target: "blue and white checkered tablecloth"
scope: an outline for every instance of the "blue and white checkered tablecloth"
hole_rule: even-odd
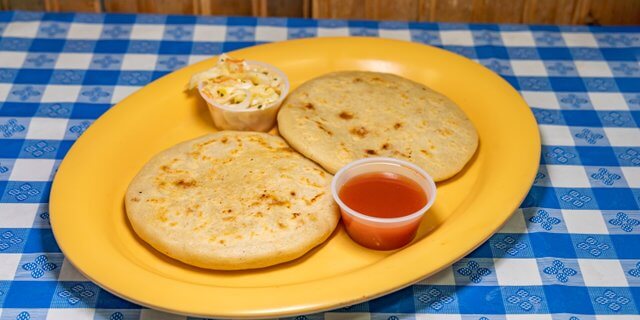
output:
[[[360,35],[401,39],[439,46],[480,62],[505,78],[524,96],[538,121],[543,143],[540,169],[527,199],[503,228],[474,252],[440,273],[407,288],[371,301],[329,312],[296,317],[300,319],[640,319],[640,47],[640,27],[577,27],[414,23],[295,19],[96,14],[46,14],[34,12],[0,12],[0,319],[16,320],[39,319],[186,319],[143,308],[113,296],[87,280],[65,260],[51,233],[47,203],[53,174],[70,146],[99,116],[124,97],[153,80],[173,70],[220,53],[260,43],[315,36]]]

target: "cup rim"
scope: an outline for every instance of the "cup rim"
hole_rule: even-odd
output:
[[[252,112],[263,111],[279,106],[283,101],[289,92],[290,86],[290,82],[287,75],[283,71],[271,64],[260,61],[251,60],[245,59],[245,62],[250,65],[257,65],[266,68],[275,73],[283,79],[283,84],[281,93],[279,98],[270,105],[266,107],[259,109],[250,109],[246,108],[242,109],[237,109],[222,105],[219,105],[211,101],[207,96],[202,93],[203,82],[198,83],[198,92],[203,99],[211,106],[217,108],[227,111],[242,113],[247,113]]]
[[[345,211],[349,214],[358,218],[372,222],[388,224],[411,221],[423,215],[433,204],[435,202],[437,191],[436,185],[432,177],[424,170],[418,166],[412,163],[394,158],[384,157],[370,157],[356,160],[344,166],[335,174],[331,183],[331,190],[333,198],[337,202],[341,209]],[[424,177],[428,185],[433,191],[433,195],[430,195],[427,189],[426,191],[428,198],[427,202],[423,207],[412,213],[404,216],[392,218],[383,218],[370,216],[356,211],[345,204],[338,195],[337,184],[339,177],[349,170],[360,165],[373,162],[382,163],[389,163],[407,167],[415,171],[419,174]]]

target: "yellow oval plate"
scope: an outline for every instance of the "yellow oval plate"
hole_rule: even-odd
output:
[[[126,218],[123,199],[128,184],[145,162],[157,152],[177,143],[215,130],[203,101],[195,95],[185,93],[184,88],[191,75],[212,65],[213,59],[194,64],[157,80],[125,99],[98,119],[73,146],[61,165],[54,182],[50,201],[51,221],[56,240],[67,258],[87,277],[112,293],[142,305],[171,312],[198,316],[250,318],[283,316],[320,311],[361,302],[400,289],[432,274],[460,259],[492,235],[509,217],[526,195],[537,170],[540,151],[540,142],[536,122],[525,102],[509,84],[487,69],[467,59],[440,49],[408,42],[370,38],[314,38],[261,45],[233,52],[233,56],[268,62],[280,68],[289,76],[293,88],[312,78],[331,71],[355,69],[395,73],[425,84],[447,95],[465,111],[479,132],[480,146],[474,157],[464,170],[453,178],[439,184],[438,198],[426,217],[414,242],[401,250],[386,252],[368,250],[353,243],[340,226],[327,242],[297,260],[273,267],[252,271],[226,272],[201,269],[182,264],[155,251],[135,235]]]

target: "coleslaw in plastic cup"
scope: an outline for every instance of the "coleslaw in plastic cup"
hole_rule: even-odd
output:
[[[207,104],[210,113],[216,127],[223,130],[262,131],[268,131],[274,126],[277,113],[289,90],[289,80],[283,72],[274,66],[263,62],[239,59],[233,59],[226,55],[221,55],[214,67],[193,76],[189,88],[197,86],[198,91]]]

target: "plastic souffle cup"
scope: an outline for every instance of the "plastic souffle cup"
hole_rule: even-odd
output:
[[[433,205],[436,197],[436,186],[431,176],[419,167],[411,163],[393,158],[374,157],[357,160],[348,164],[339,170],[334,177],[331,186],[332,195],[340,207],[343,225],[351,238],[359,244],[370,249],[383,250],[392,250],[405,246],[414,239],[425,212]],[[355,177],[371,173],[390,173],[408,178],[418,184],[427,197],[427,203],[417,211],[406,215],[394,218],[383,218],[370,216],[354,210],[345,204],[339,197],[340,190],[346,182]]]
[[[284,99],[288,93],[290,85],[288,77],[279,69],[272,65],[262,62],[249,60],[245,60],[249,66],[257,66],[266,69],[275,74],[282,79],[282,84],[280,98],[269,105],[264,106],[260,109],[235,108],[224,105],[219,105],[210,99],[202,92],[203,88],[203,81],[198,86],[198,91],[202,97],[206,102],[215,126],[219,129],[224,130],[257,131],[267,132],[274,127],[278,111]]]

